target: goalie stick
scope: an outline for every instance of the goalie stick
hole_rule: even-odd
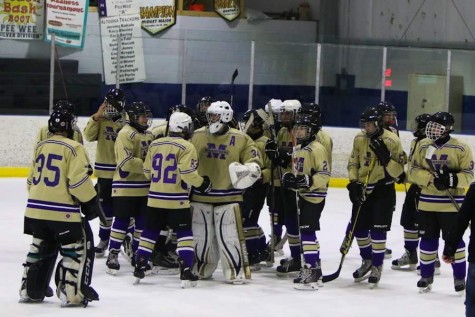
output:
[[[337,271],[333,273],[328,275],[324,275],[322,278],[323,284],[334,280],[339,277],[345,258],[351,246],[354,236],[354,232],[360,212],[363,204],[366,197],[366,189],[368,185],[369,179],[375,165],[375,158],[374,155],[371,159],[369,168],[366,177],[365,182],[363,185],[363,195],[361,203],[357,207],[355,218],[353,219],[351,228],[349,232],[345,236],[346,245],[344,249],[339,249],[342,254],[339,265]]]

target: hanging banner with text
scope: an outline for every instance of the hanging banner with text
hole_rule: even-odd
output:
[[[135,0],[98,0],[98,4],[99,14],[100,17],[107,17],[123,15],[139,14],[140,9],[139,8],[139,1]]]
[[[116,84],[116,69],[119,68],[119,83],[143,82],[146,79],[142,38],[141,33],[141,21],[139,13],[138,14],[130,15],[107,17],[100,18],[103,62],[104,66],[105,82],[108,85]],[[117,58],[119,43],[117,43],[120,35],[120,64],[117,68]]]
[[[146,31],[152,35],[154,35],[172,26],[176,23],[176,0],[141,0],[140,5],[140,14],[142,21],[142,28]]]
[[[42,40],[44,35],[44,0],[27,1],[9,0],[0,0],[0,38],[23,40]]]
[[[241,5],[240,0],[214,0],[214,11],[226,20],[228,21],[232,21],[239,17],[241,12]]]
[[[52,33],[55,33],[55,41],[58,45],[83,49],[87,22],[87,17],[89,4],[89,0],[46,0],[46,37],[45,41],[50,42]]]

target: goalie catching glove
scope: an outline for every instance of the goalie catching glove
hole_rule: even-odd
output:
[[[282,177],[282,183],[283,187],[293,189],[307,189],[311,187],[313,182],[311,177],[308,175],[299,175],[295,176],[294,174],[290,172],[286,172]]]
[[[261,170],[258,164],[254,163],[247,163],[243,165],[237,162],[234,162],[229,165],[229,173],[232,184],[234,188],[239,189],[244,189],[249,187],[253,185],[261,176]]]

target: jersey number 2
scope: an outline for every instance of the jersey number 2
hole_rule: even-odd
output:
[[[177,162],[175,154],[168,154],[164,161],[163,155],[161,153],[154,155],[152,162],[152,166],[155,172],[152,172],[152,180],[155,184],[161,180],[163,173],[163,183],[176,184],[177,180],[177,175],[175,172],[177,169]]]

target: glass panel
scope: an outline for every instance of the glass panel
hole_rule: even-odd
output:
[[[387,75],[386,80],[390,82],[391,86],[386,86],[386,100],[391,101],[396,107],[398,114],[399,129],[405,129],[410,130],[412,122],[417,115],[423,113],[433,113],[437,111],[444,111],[445,105],[446,72],[447,66],[447,51],[438,49],[393,48],[388,48],[387,53]]]
[[[320,105],[322,109],[322,120],[324,125],[330,126],[359,127],[359,119],[362,112],[367,106],[375,105],[381,100],[381,70],[383,51],[382,47],[348,46],[340,45],[322,44],[321,70]]]

